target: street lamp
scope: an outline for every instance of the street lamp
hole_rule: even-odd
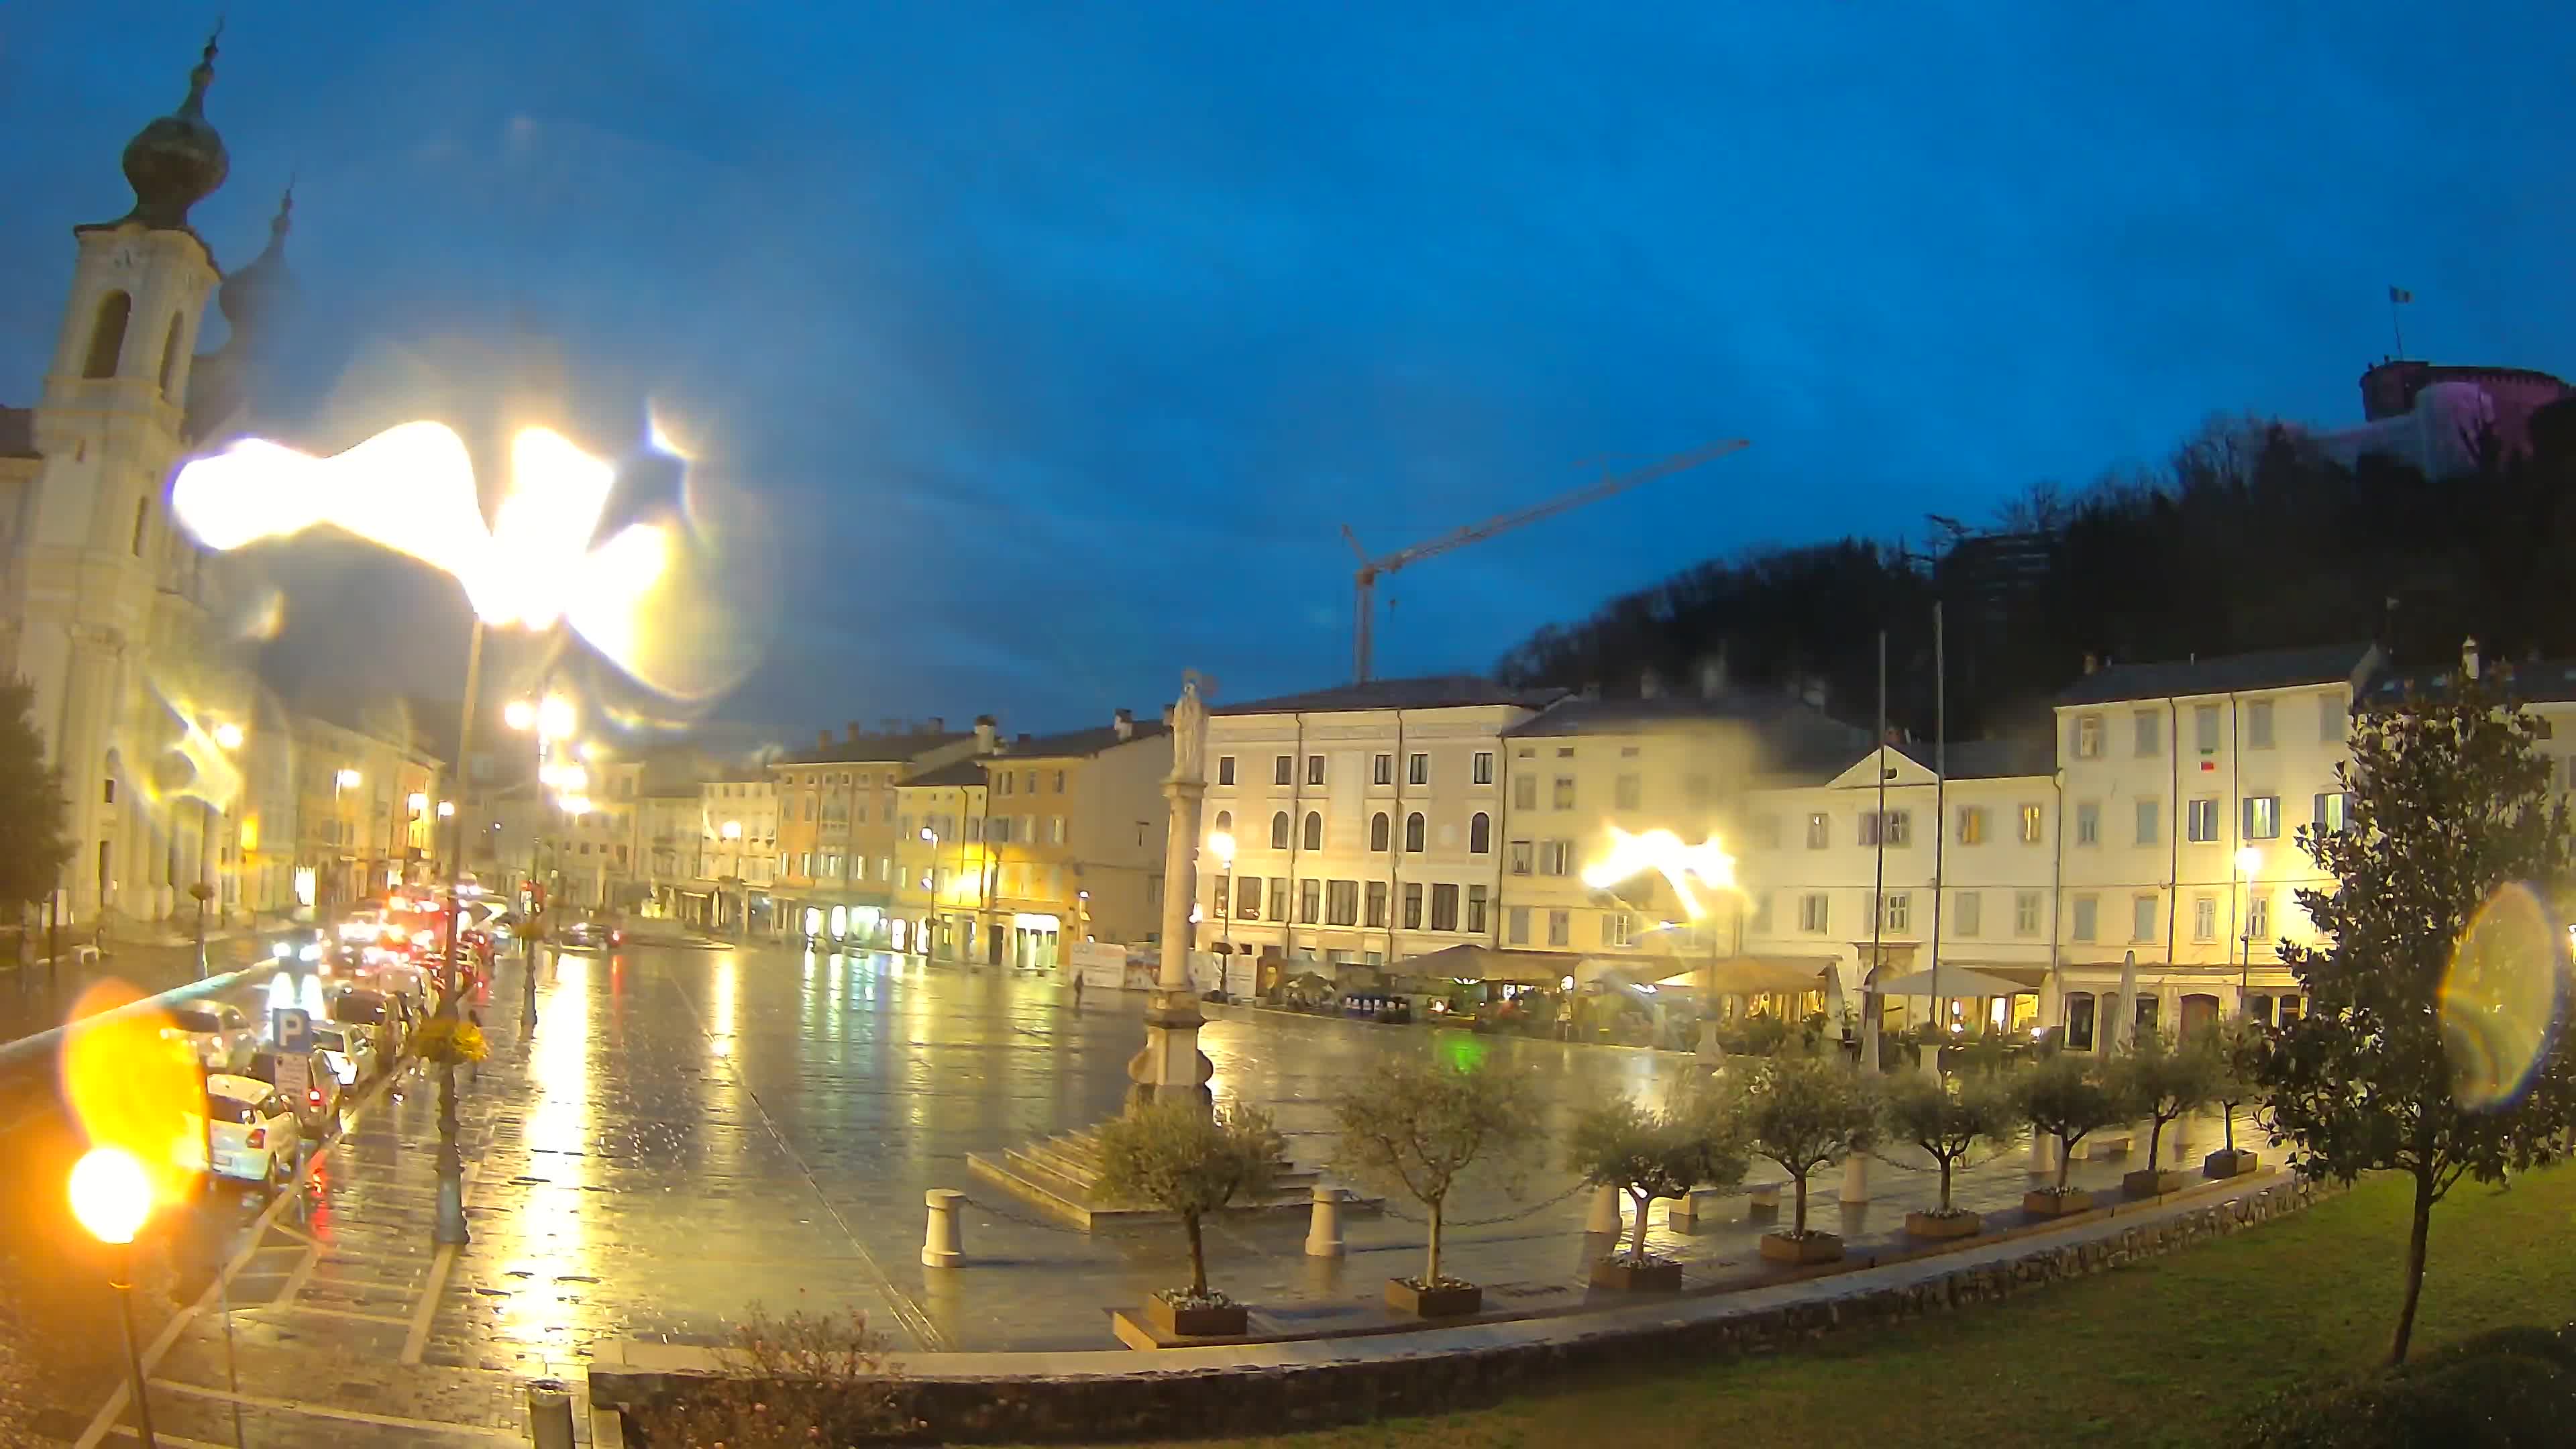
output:
[[[1232,955],[1231,925],[1236,909],[1233,898],[1233,883],[1236,843],[1231,832],[1220,830],[1211,835],[1208,842],[1210,850],[1217,856],[1224,874],[1226,903],[1221,915],[1221,930],[1225,956],[1230,960]]]
[[[2250,990],[2251,918],[2250,895],[2245,903],[2241,929],[2236,932],[2241,953],[2239,1015],[2248,1015]],[[2261,851],[2247,844],[2236,851],[2232,860],[2236,874],[2248,891],[2261,862]],[[2231,916],[2236,916],[2237,900],[2231,892]]]
[[[116,1295],[139,1439],[146,1449],[157,1445],[151,1421],[144,1374],[134,1332],[131,1299],[132,1241],[151,1213],[153,1190],[143,1166],[131,1153],[116,1147],[95,1147],[77,1161],[68,1179],[68,1193],[74,1218],[100,1243],[118,1249],[111,1286]]]

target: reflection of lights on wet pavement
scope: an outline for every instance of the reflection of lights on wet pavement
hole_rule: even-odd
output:
[[[517,1253],[510,1269],[528,1273],[500,1303],[495,1331],[501,1339],[533,1343],[559,1339],[567,1332],[570,1301],[564,1278],[587,1274],[582,1210],[591,1195],[579,1179],[602,1170],[594,1145],[591,1091],[593,1034],[589,956],[557,952],[554,989],[546,997],[541,1025],[533,1038],[529,1069],[537,1095],[524,1123],[524,1139],[533,1161],[547,1161],[552,1173],[533,1172],[516,1216]]]
[[[2565,1025],[2570,987],[2570,937],[2539,894],[2525,885],[2510,884],[2491,897],[2462,933],[2443,981],[2439,1009],[2444,1046],[2452,1072],[2454,1093],[2462,1106],[2474,1110],[2498,1108],[2519,1099]]]

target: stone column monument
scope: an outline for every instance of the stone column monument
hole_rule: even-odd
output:
[[[1172,713],[1173,768],[1163,787],[1169,806],[1158,975],[1145,1012],[1146,1043],[1129,1064],[1131,1102],[1186,1100],[1209,1105],[1212,1064],[1198,1048],[1198,1033],[1203,1021],[1189,973],[1203,796],[1206,708],[1198,692],[1199,676],[1193,671],[1185,675],[1183,692]]]

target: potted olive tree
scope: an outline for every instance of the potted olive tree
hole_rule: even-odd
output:
[[[1837,1261],[1844,1251],[1840,1235],[1808,1228],[1809,1182],[1811,1174],[1873,1144],[1877,1136],[1876,1086],[1839,1063],[1820,1057],[1784,1056],[1768,1060],[1755,1072],[1741,1106],[1743,1128],[1753,1151],[1783,1167],[1794,1187],[1794,1223],[1788,1231],[1765,1234],[1759,1243],[1762,1256],[1775,1262],[1810,1263]]]
[[[1267,1113],[1239,1103],[1214,1111],[1187,1100],[1144,1104],[1103,1124],[1097,1135],[1101,1162],[1100,1188],[1112,1198],[1153,1204],[1178,1216],[1186,1233],[1192,1277],[1187,1288],[1158,1290],[1142,1308],[1147,1322],[1165,1337],[1241,1336],[1247,1329],[1246,1308],[1208,1286],[1201,1219],[1240,1198],[1258,1197],[1272,1181],[1285,1144]]]
[[[2004,1141],[2017,1133],[2022,1119],[2014,1092],[2000,1073],[1982,1072],[1949,1082],[1918,1076],[1899,1077],[1889,1088],[1884,1114],[1888,1138],[1918,1147],[1934,1160],[1939,1170],[1939,1203],[1933,1211],[1909,1211],[1904,1222],[1909,1236],[1944,1239],[1974,1236],[1982,1227],[1980,1215],[1953,1206],[1954,1169],[1981,1143]]]
[[[2259,1097],[2262,1066],[2272,1047],[2269,1030],[2249,1018],[2240,1016],[2227,1019],[2213,1031],[2209,1044],[2219,1063],[2212,1086],[2211,1101],[2220,1108],[2224,1146],[2204,1159],[2204,1175],[2215,1180],[2253,1172],[2260,1162],[2255,1153],[2237,1148],[2234,1133],[2234,1109]]]
[[[1727,1187],[1741,1180],[1747,1164],[1738,1111],[1714,1088],[1684,1086],[1665,1109],[1650,1109],[1621,1096],[1579,1114],[1568,1139],[1569,1164],[1589,1186],[1615,1188],[1635,1203],[1635,1228],[1626,1253],[1614,1249],[1592,1266],[1591,1279],[1594,1285],[1629,1291],[1675,1291],[1681,1286],[1681,1264],[1649,1255],[1646,1245],[1649,1205],[1656,1197],[1681,1198],[1698,1186]]]
[[[2161,1142],[2164,1129],[2181,1117],[2208,1104],[2216,1085],[2220,1063],[2201,1032],[2179,1045],[2161,1034],[2144,1035],[2133,1052],[2114,1060],[2110,1068],[2117,1092],[2151,1121],[2149,1149],[2144,1165],[2123,1177],[2123,1192],[2132,1197],[2154,1196],[2179,1190],[2185,1181],[2181,1170],[2161,1165]]]
[[[2023,1210],[2034,1215],[2057,1216],[2089,1211],[2093,1205],[2092,1194],[2068,1186],[2073,1147],[2091,1132],[2131,1118],[2131,1106],[2102,1072],[2078,1055],[2060,1053],[2045,1058],[2020,1076],[2017,1086],[2023,1115],[2039,1131],[2055,1136],[2059,1143],[2057,1176],[2054,1185],[2025,1193]]]
[[[1421,1203],[1427,1215],[1427,1254],[1420,1277],[1388,1279],[1384,1295],[1391,1306],[1426,1318],[1470,1314],[1481,1309],[1481,1287],[1445,1274],[1442,1265],[1444,1206],[1453,1189],[1468,1175],[1488,1176],[1514,1192],[1533,1150],[1542,1141],[1541,1105],[1532,1077],[1489,1058],[1474,1065],[1451,1066],[1424,1055],[1375,1060],[1332,1104],[1340,1140],[1334,1166],[1344,1174],[1402,1192]]]

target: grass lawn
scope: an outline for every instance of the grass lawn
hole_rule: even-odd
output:
[[[2252,1402],[2307,1375],[2331,1375],[2374,1363],[2385,1350],[2399,1298],[2408,1183],[2371,1180],[2296,1217],[2148,1263],[1896,1329],[1842,1336],[1787,1355],[1570,1382],[1481,1411],[1295,1435],[1215,1442],[1268,1449],[1494,1449],[1588,1444],[1633,1449],[1688,1445],[2009,1445],[2220,1445]],[[2503,1193],[2465,1182],[2435,1214],[2415,1351],[2495,1325],[2564,1322],[2576,1314],[2576,1167],[2534,1175]]]

